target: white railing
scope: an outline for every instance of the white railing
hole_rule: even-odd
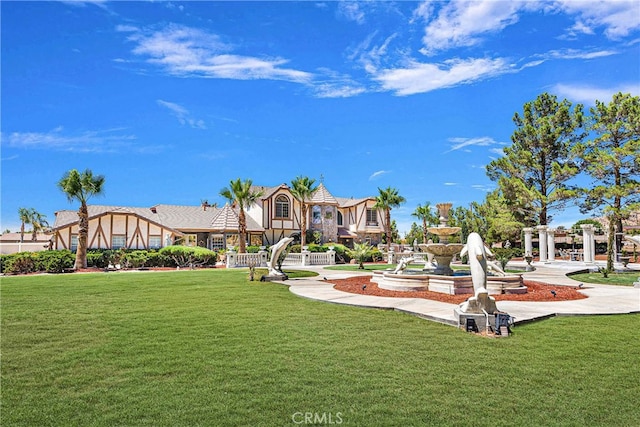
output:
[[[323,253],[312,253],[308,251],[304,251],[301,253],[288,253],[282,264],[284,266],[297,266],[320,265],[331,265],[335,264],[335,251],[330,251]],[[258,267],[266,267],[269,255],[267,251],[260,251],[257,253],[248,253],[240,254],[233,251],[226,252],[226,264],[227,268],[248,267],[252,265]]]
[[[328,265],[332,264],[331,259],[331,254],[327,252],[325,253],[310,253],[310,265]],[[333,264],[335,264],[335,253],[333,253],[334,260]]]
[[[283,265],[303,265],[302,262],[302,253],[291,253],[287,254],[285,259],[282,264]]]
[[[266,267],[266,252],[263,253],[245,253],[241,254],[237,253],[235,255],[235,267],[247,267],[251,266],[262,267]]]

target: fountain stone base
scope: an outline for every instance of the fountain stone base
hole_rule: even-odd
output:
[[[440,293],[452,295],[467,294],[474,294],[472,279],[471,275],[455,276],[446,276],[434,274],[423,274],[419,271],[407,272],[400,274],[395,274],[391,271],[374,271],[371,280],[375,283],[382,289],[397,291],[414,291],[427,290]],[[509,275],[505,276],[489,276],[487,279],[487,289],[490,295],[503,294],[522,294],[527,293],[527,288],[523,284],[523,278],[519,275]]]

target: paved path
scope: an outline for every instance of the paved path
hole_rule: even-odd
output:
[[[446,303],[418,298],[399,298],[381,297],[347,293],[334,289],[332,285],[324,280],[338,279],[371,274],[365,273],[328,270],[321,267],[304,267],[318,272],[319,276],[312,278],[291,279],[282,283],[288,285],[291,292],[302,297],[334,303],[371,308],[392,309],[408,313],[441,323],[457,326],[457,319],[454,315],[455,304]],[[501,301],[497,303],[499,309],[508,313],[519,323],[560,315],[620,314],[629,313],[640,313],[640,288],[605,285],[585,284],[584,289],[580,291],[590,298],[571,301],[539,302]],[[586,268],[575,264],[557,262],[559,263],[536,264],[536,271],[525,273],[525,279],[561,286],[578,286],[579,282],[565,276],[568,272]],[[639,269],[640,265],[629,265]]]

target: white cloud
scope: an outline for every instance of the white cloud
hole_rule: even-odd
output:
[[[493,191],[495,188],[495,186],[482,184],[475,184],[471,185],[471,187],[477,190],[479,190],[487,193]]]
[[[15,132],[8,134],[2,134],[1,138],[4,144],[10,147],[25,149],[47,149],[59,151],[80,152],[86,153],[115,152],[122,151],[130,148],[134,141],[137,139],[135,135],[121,133],[122,129],[111,129],[95,131],[86,131],[74,134],[64,133],[64,129],[60,126],[48,132]]]
[[[614,40],[618,40],[628,35],[632,32],[640,29],[640,4],[637,0],[625,1],[599,1],[587,0],[583,1],[573,0],[559,0],[553,4],[559,10],[567,14],[576,16],[576,22],[569,30],[569,35],[584,34],[594,34],[597,28],[604,27],[604,33],[607,38]]]
[[[193,128],[206,129],[206,125],[205,125],[203,120],[200,120],[192,118],[188,110],[178,104],[158,99],[156,102],[161,106],[169,109],[182,125],[188,125]]]
[[[350,1],[339,1],[338,6],[337,13],[341,16],[345,17],[348,20],[353,21],[359,24],[363,24],[365,21],[365,15],[360,6],[360,2]]]
[[[444,182],[446,183],[442,183],[446,186],[456,186],[459,184],[455,182]]]
[[[465,138],[463,137],[453,137],[448,139],[448,141],[454,143],[451,147],[447,152],[459,150],[466,147],[473,146],[483,146],[502,145],[506,145],[505,143],[496,141],[493,138],[484,136],[486,137]]]
[[[586,51],[574,49],[564,49],[562,50],[554,50],[550,51],[542,56],[546,58],[559,59],[593,59],[598,58],[605,57],[617,54],[619,52],[612,50],[596,50]]]
[[[412,60],[405,68],[383,70],[373,78],[379,81],[384,89],[395,91],[397,95],[408,95],[429,92],[435,90],[470,83],[514,71],[514,67],[502,58],[492,59],[479,58],[481,59],[452,59],[440,64],[432,63],[420,63]]]
[[[481,42],[481,36],[491,33],[497,32],[518,21],[518,12],[526,6],[526,2],[514,1],[503,1],[485,0],[483,1],[459,1],[447,3],[431,2],[419,6],[414,13],[414,17],[418,16],[428,21],[423,39],[424,48],[420,51],[424,54],[430,55],[442,50],[463,46],[471,46]],[[435,5],[440,7],[434,14]]]
[[[369,179],[370,181],[376,179],[381,176],[385,174],[389,173],[392,171],[380,170],[375,172],[369,177]]]
[[[636,96],[640,95],[640,83],[634,83],[632,84],[626,84],[615,87],[606,88],[582,85],[578,84],[557,84],[550,90],[560,98],[566,98],[574,102],[582,103],[586,105],[595,105],[596,100],[607,103],[610,102],[614,94],[619,92],[626,93],[630,93]]]
[[[146,62],[162,67],[168,74],[184,77],[192,76],[208,78],[223,78],[244,80],[261,79],[283,80],[301,83],[307,83],[313,78],[312,74],[302,71],[280,67],[289,61],[281,58],[262,58],[232,54],[234,47],[222,41],[219,36],[201,30],[180,25],[171,24],[159,30],[139,30],[134,27],[117,27],[117,31],[132,32],[128,39],[135,43],[132,53],[146,58]]]

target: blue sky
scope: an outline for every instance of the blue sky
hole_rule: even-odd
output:
[[[55,210],[76,209],[55,186],[66,170],[88,168],[106,177],[105,195],[89,203],[132,206],[167,204],[198,205],[202,199],[223,204],[219,190],[237,177],[262,185],[279,185],[302,174],[323,181],[335,197],[377,196],[379,188],[396,187],[408,202],[391,214],[403,232],[409,229],[416,205],[446,201],[459,205],[481,200],[496,186],[485,175],[485,164],[500,156],[514,129],[512,115],[543,91],[589,106],[619,91],[640,95],[640,2],[609,1],[350,2],[102,2],[0,2],[1,11],[2,229],[19,229],[18,207],[34,207],[53,223]],[[570,224],[583,217],[574,209],[555,213],[554,225]]]

